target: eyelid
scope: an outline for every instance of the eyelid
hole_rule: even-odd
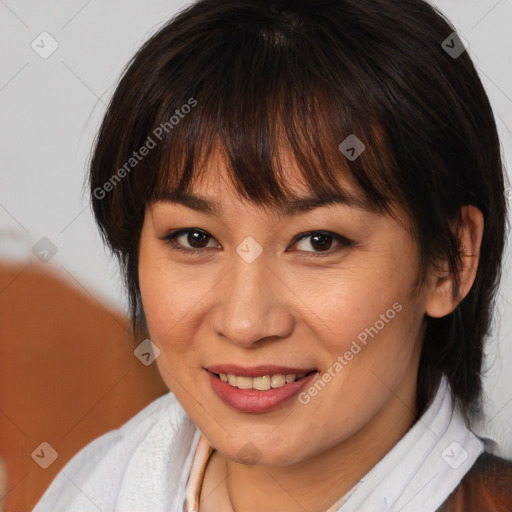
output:
[[[325,230],[318,229],[316,230],[311,230],[299,233],[293,240],[289,247],[293,246],[303,239],[316,234],[321,234],[332,238],[340,244],[337,248],[324,251],[299,251],[309,257],[328,256],[333,254],[344,248],[352,247],[355,243],[348,238],[340,234]],[[173,243],[179,236],[195,231],[203,233],[208,236],[212,240],[216,240],[214,236],[204,229],[191,227],[189,228],[183,228],[172,231],[160,238],[171,246],[173,250],[177,250],[183,252],[193,255],[199,255],[207,253],[207,249],[217,249],[213,247],[193,248],[189,248]],[[287,248],[285,252],[290,252]],[[217,241],[220,246],[221,244]]]
[[[206,249],[216,249],[212,247],[198,248],[188,248],[183,246],[179,244],[174,244],[174,241],[179,237],[190,232],[197,231],[203,233],[208,236],[212,240],[217,240],[210,233],[205,230],[198,228],[190,227],[192,228],[183,228],[172,231],[160,238],[172,247],[172,249],[187,253],[195,256],[207,252]]]
[[[310,256],[316,257],[319,256],[326,256],[331,255],[335,253],[344,248],[352,247],[354,244],[354,242],[348,238],[340,234],[325,230],[308,230],[310,231],[303,232],[296,236],[291,245],[292,246],[300,241],[305,238],[311,237],[312,235],[319,234],[325,235],[332,238],[340,244],[337,248],[331,249],[331,248],[325,251],[300,251]]]

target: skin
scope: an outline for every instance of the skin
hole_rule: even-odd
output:
[[[416,380],[426,315],[443,316],[449,313],[466,294],[474,281],[483,226],[482,214],[474,207],[463,208],[461,239],[465,253],[461,274],[461,297],[453,300],[451,276],[441,268],[430,273],[425,287],[413,294],[417,276],[418,248],[405,227],[389,217],[345,205],[333,204],[290,216],[241,200],[229,182],[221,156],[209,160],[205,179],[195,184],[193,194],[220,201],[222,208],[215,215],[199,212],[174,202],[162,201],[147,205],[141,236],[139,263],[140,288],[150,336],[161,352],[157,363],[163,379],[215,450],[209,462],[201,491],[201,512],[218,510],[257,511],[324,511],[352,488],[405,434],[416,420]],[[273,364],[317,368],[321,375],[350,348],[352,341],[398,301],[402,308],[307,405],[294,399],[273,411],[262,413],[242,413],[229,407],[213,392],[204,367],[225,362],[244,365]],[[211,235],[193,255],[179,251],[163,238],[173,230],[197,227]],[[329,251],[320,251],[310,236],[294,242],[299,234],[312,230],[326,230],[346,237],[354,242],[349,247],[334,240]],[[248,235],[254,238],[264,250],[254,262],[248,264],[235,250]],[[236,454],[250,442],[257,448],[259,458],[254,466],[241,464]],[[300,183],[298,171],[290,163],[288,173],[295,195],[310,195],[306,187]],[[173,243],[194,250],[185,234]],[[356,191],[346,178],[339,177],[346,189]]]

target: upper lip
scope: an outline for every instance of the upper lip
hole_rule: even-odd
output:
[[[231,374],[239,376],[254,377],[278,374],[293,374],[298,375],[315,371],[315,368],[307,367],[296,368],[292,367],[287,367],[279,365],[272,365],[244,366],[233,364],[220,364],[206,367],[205,369],[210,372],[217,374],[221,373],[226,374]]]

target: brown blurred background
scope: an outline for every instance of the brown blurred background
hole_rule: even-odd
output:
[[[145,367],[135,356],[133,350],[142,340],[135,341],[130,338],[127,319],[111,311],[52,267],[43,263],[9,264],[0,262],[0,455],[6,460],[8,488],[4,495],[6,512],[28,512],[33,508],[55,476],[70,458],[89,442],[108,431],[119,427],[148,404],[168,391],[159,374],[155,363]],[[51,448],[40,443],[48,443],[59,455],[46,469],[42,467],[53,459]]]

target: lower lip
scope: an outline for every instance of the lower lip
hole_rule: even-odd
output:
[[[299,394],[302,389],[318,375],[318,372],[312,373],[295,382],[286,384],[280,387],[262,391],[251,389],[240,389],[232,386],[207,370],[205,370],[208,376],[211,385],[217,396],[227,404],[238,411],[249,413],[258,413],[271,411],[283,405]]]

